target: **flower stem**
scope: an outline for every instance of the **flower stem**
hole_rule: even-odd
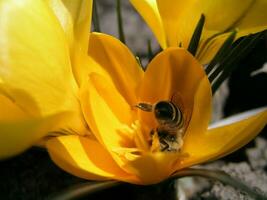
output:
[[[97,183],[88,182],[76,185],[66,189],[66,190],[60,192],[48,198],[48,200],[65,200],[78,199],[82,197],[84,197],[90,194],[94,194],[94,193],[120,185],[123,182],[113,181],[107,181],[103,182],[99,182]]]
[[[239,190],[241,190],[245,192],[254,199],[258,200],[262,200],[267,199],[267,197],[264,195],[257,192],[245,184],[227,174],[226,172],[219,170],[198,169],[189,168],[179,171],[178,171],[174,174],[172,178],[179,178],[191,176],[198,176],[208,178],[217,181],[219,181],[224,184],[229,185]]]

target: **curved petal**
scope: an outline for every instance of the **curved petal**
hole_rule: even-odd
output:
[[[253,0],[253,1],[250,7],[247,12],[237,26],[240,31],[242,34],[243,35],[247,35],[251,33],[254,33],[267,29],[267,24],[266,20],[267,16],[267,13],[265,12],[267,8],[267,2],[264,0]]]
[[[264,11],[267,7],[267,2],[264,0],[244,0],[246,1],[240,0],[235,1],[227,0],[222,0],[214,1],[210,0],[206,0],[201,2],[196,1],[196,2],[192,11],[195,12],[195,11],[203,13],[206,17],[206,23],[205,27],[209,30],[215,30],[219,32],[225,32],[225,31],[235,27],[241,31],[249,30],[249,29],[258,27],[257,32],[261,31],[267,28],[266,15],[267,15]],[[248,34],[252,32],[248,32]],[[220,15],[217,14],[220,13]]]
[[[73,51],[72,55],[73,71],[74,75],[79,86],[80,88],[81,86],[83,81],[87,81],[88,77],[89,74],[94,72],[105,76],[108,78],[109,78],[109,76],[99,63],[98,63],[91,57],[87,55],[82,54],[78,51]]]
[[[0,6],[0,77],[1,81],[0,86],[0,90],[6,92],[20,107],[25,109],[30,116],[46,116],[65,111],[71,112],[73,117],[69,119],[68,123],[65,122],[65,129],[72,129],[83,134],[84,126],[77,97],[77,86],[73,77],[69,57],[68,47],[64,33],[57,20],[46,2],[39,0],[26,0],[22,2],[14,0],[9,1],[1,1]]]
[[[231,32],[224,33],[217,36],[212,38],[211,37],[217,33],[213,31],[204,31],[207,33],[203,36],[206,37],[202,39],[199,46],[196,56],[197,60],[199,60],[200,63],[204,64],[208,64],[214,57],[231,33]],[[239,34],[239,32],[237,35],[238,38]],[[210,36],[212,39],[209,39]]]
[[[59,122],[64,118],[67,113],[58,113],[60,114],[52,115],[47,117],[33,118],[22,117],[18,118],[18,115],[16,120],[12,119],[12,121],[10,121],[6,118],[0,121],[0,159],[7,158],[13,156],[22,152],[33,145],[41,138],[46,135],[49,131],[53,131],[55,127],[55,122]],[[14,109],[9,111],[14,112]],[[11,114],[17,114],[16,112]]]
[[[212,96],[211,89],[209,81],[207,77],[204,77],[199,84],[199,85],[194,95],[194,102],[193,107],[192,116],[190,121],[185,135],[183,139],[184,144],[182,148],[182,153],[187,154],[187,147],[194,144],[193,140],[194,141],[206,132],[209,123],[211,118]]]
[[[200,46],[205,46],[204,50],[199,52],[197,56],[201,63],[207,64],[214,56],[222,45],[229,34],[229,31],[233,30],[234,28],[238,30],[237,39],[244,36],[262,31],[267,29],[266,14],[267,13],[263,11],[267,9],[267,2],[264,0],[257,0],[235,1],[234,2],[229,0],[225,1],[214,1],[206,0],[206,2],[201,2],[196,3],[194,10],[200,10],[200,12],[204,13],[206,17],[206,21],[205,28],[201,42]],[[227,33],[216,37],[209,41],[211,37],[219,33]],[[218,13],[222,13],[219,16]],[[210,33],[213,32],[213,34]]]
[[[183,149],[184,152],[188,153],[188,158],[184,159],[183,162],[177,165],[177,169],[184,168],[195,164],[204,162],[219,158],[228,154],[240,148],[246,144],[251,140],[263,129],[267,122],[267,111],[266,107],[261,109],[249,111],[221,121],[218,123],[211,126],[207,132],[203,133],[200,132],[199,135],[195,135],[195,137],[191,137],[186,143]]]
[[[158,54],[149,64],[145,73],[143,82],[141,87],[140,94],[140,100],[153,103],[164,99],[170,99],[174,93],[178,91],[185,100],[186,102],[191,101],[191,102],[197,87],[200,82],[205,75],[204,69],[198,62],[189,52],[184,49],[180,48],[169,48]]]
[[[163,26],[162,21],[158,8],[157,4],[157,0],[130,0],[131,3],[143,18],[150,27],[155,35],[160,44],[163,49],[167,48],[167,41],[165,35],[164,27]]]
[[[0,93],[0,108],[1,112],[0,119],[1,122],[15,120],[23,119],[27,117],[27,115],[24,110],[17,105],[15,105],[14,101],[6,96]]]
[[[211,31],[215,31],[218,33],[230,31],[231,29],[236,28],[241,32],[244,32],[241,36],[261,31],[267,28],[266,15],[267,14],[263,11],[267,9],[267,4],[265,0],[244,0],[246,1],[239,0],[235,1],[227,0],[222,0],[214,1],[210,0],[198,1],[194,0],[184,1],[158,0],[158,7],[163,23],[167,24],[169,25],[164,27],[166,31],[171,41],[173,37],[176,37],[181,40],[180,36],[183,36],[180,33],[184,32],[190,39],[194,30],[195,26],[199,19],[201,14],[204,14],[206,18],[205,26],[205,30]],[[174,39],[171,45],[177,45],[179,41]],[[255,32],[250,32],[253,28]],[[207,38],[204,34],[203,38]],[[179,33],[175,33],[176,30]],[[172,38],[171,35],[174,35]]]
[[[185,50],[181,48],[176,48],[172,47],[165,50],[156,56],[151,62],[146,70],[143,83],[141,87],[140,94],[140,102],[147,102],[153,104],[161,100],[171,100],[177,93],[181,97],[180,108],[185,111],[188,119],[191,119],[191,114],[194,109],[198,110],[204,113],[208,113],[210,110],[202,106],[203,105],[210,104],[211,101],[210,86],[204,71],[203,68],[192,55]],[[200,106],[195,106],[194,103],[195,94],[199,86],[203,79],[205,79],[202,89],[202,94],[206,95],[205,103],[201,102],[197,102]],[[155,126],[154,118],[149,114],[151,113],[141,112],[141,117],[144,123],[142,124],[148,124],[150,128]],[[206,122],[210,119],[202,119]]]
[[[92,10],[92,6],[93,0],[75,0],[77,1],[69,0],[47,0],[50,6],[54,12],[58,19],[66,34],[69,44],[71,52],[72,69],[76,80],[80,87],[83,73],[87,68],[88,58],[87,54],[89,38],[91,22]]]
[[[74,98],[74,94],[76,87],[72,74],[69,59],[68,51],[64,34],[55,18],[48,7],[43,1],[37,0],[27,0],[22,3],[18,1],[13,0],[9,1],[1,1],[0,6],[0,42],[1,46],[0,53],[0,76],[4,85],[11,89],[20,90],[30,95],[39,107],[42,114],[48,114],[53,113],[58,110],[68,109],[72,107],[73,102],[76,102]],[[42,33],[42,37],[39,37],[40,33]]]
[[[134,182],[132,183],[144,185],[155,184],[160,182],[168,178],[174,171],[174,167],[177,162],[178,162],[180,157],[176,155],[178,154],[168,153],[169,154],[159,152],[157,153],[148,153],[144,155],[142,155],[134,159],[128,161],[124,167],[125,168],[126,168],[139,178],[139,182]]]
[[[143,72],[141,68],[138,64],[135,58],[128,49],[125,45],[115,38],[111,36],[99,33],[93,33],[90,35],[89,48],[88,55],[94,59],[94,61],[98,63],[107,73],[109,78],[111,77],[115,85],[118,90],[127,101],[131,105],[135,105],[137,101],[137,94],[139,86],[143,76]]]
[[[62,0],[62,1],[68,10],[72,17],[73,25],[73,31],[75,39],[75,43],[76,41],[79,45],[79,48],[81,48],[83,53],[87,53],[89,38],[89,36],[91,25],[92,8],[93,0]]]
[[[0,93],[0,108],[1,112],[0,117],[0,159],[7,158],[15,155],[22,152],[33,145],[37,144],[38,141],[47,135],[58,134],[58,132],[72,132],[77,130],[72,130],[80,125],[79,117],[78,120],[76,113],[70,112],[61,112],[54,115],[44,117],[36,116],[29,115],[28,108],[23,107],[18,104],[15,100],[10,97]],[[80,126],[78,130],[82,130],[85,128]],[[77,134],[84,134],[84,132],[80,132]],[[76,127],[72,125],[79,125]],[[71,128],[71,130],[68,129]]]
[[[201,39],[200,46],[204,45],[210,45],[209,43],[210,37],[220,33],[226,33],[235,28],[239,30],[236,39],[246,35],[259,32],[267,29],[266,15],[267,3],[265,0],[239,0],[235,1],[227,0],[217,0],[219,1],[207,0],[202,1],[192,0],[185,1],[179,0],[175,1],[169,0],[143,0],[137,1],[137,0],[131,3],[133,4],[144,18],[162,45],[162,39],[159,39],[158,32],[164,32],[167,42],[167,46],[177,46],[181,44],[183,48],[187,48],[197,23],[200,18],[201,14],[204,14],[206,18],[205,24]],[[212,54],[210,51],[206,51],[207,55],[203,55],[203,58],[197,58],[204,64],[208,63],[214,56],[223,43],[222,37],[215,37],[221,41],[216,42],[216,48],[213,43]],[[148,17],[146,17],[150,11],[154,14]],[[159,22],[164,26],[158,26]],[[209,33],[213,31],[213,35]]]
[[[193,11],[192,8],[195,2],[195,0],[191,0],[187,1],[179,0],[174,1],[170,0],[157,0],[157,3],[161,18],[162,18],[162,22],[164,26],[165,34],[167,38],[167,42],[168,46],[171,46],[176,47],[180,45],[185,48],[187,48],[194,30],[199,19],[200,19],[201,13]]]
[[[74,36],[73,29],[73,24],[72,17],[67,9],[64,5],[62,1],[60,0],[46,0],[53,11],[58,20],[62,27],[66,35],[66,37],[69,43],[69,46],[72,47],[73,43]]]
[[[97,141],[84,137],[80,137],[73,135],[68,136],[64,136],[52,138],[47,141],[46,146],[53,161],[60,167],[66,171],[70,173],[79,177],[91,180],[97,180],[114,179],[128,182],[137,179],[131,175],[126,173],[122,170],[119,167],[114,161],[106,149],[101,146]]]
[[[133,137],[133,132],[130,127],[132,122],[134,121],[133,114],[134,114],[129,105],[126,101],[124,97],[120,94],[111,81],[100,75],[93,73],[89,77],[88,82],[84,83],[82,88],[80,97],[81,101],[82,109],[86,120],[93,133],[97,138],[106,148],[123,147],[132,147],[134,142]]]
[[[142,146],[140,143],[140,138],[136,138],[138,133],[140,133],[140,126],[135,124],[136,116],[136,111],[132,109],[123,96],[119,92],[112,81],[103,76],[92,73],[89,77],[89,81],[82,86],[80,98],[83,111],[86,121],[99,142],[104,146],[119,166],[128,173],[132,173],[128,169],[124,167],[128,161],[128,157],[136,157],[135,154],[139,154],[144,149],[136,149],[136,142],[139,142],[138,146]]]

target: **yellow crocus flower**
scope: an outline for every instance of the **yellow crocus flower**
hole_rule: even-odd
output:
[[[144,185],[158,183],[173,175],[178,170],[219,158],[232,152],[244,145],[254,138],[267,123],[267,108],[263,108],[235,116],[208,127],[211,115],[211,101],[212,97],[210,84],[201,64],[189,53],[185,49],[176,47],[169,48],[158,54],[149,64],[145,73],[127,47],[115,38],[101,33],[91,33],[88,53],[94,62],[91,66],[97,72],[88,71],[86,77],[81,83],[79,98],[83,115],[92,132],[92,135],[79,136],[75,135],[60,136],[51,138],[47,141],[46,146],[53,161],[64,170],[79,177],[91,180],[102,180],[113,179],[131,183]],[[159,143],[163,144],[156,135],[159,125],[153,112],[146,112],[137,108],[140,103],[148,103],[152,105],[160,101],[169,101],[174,102],[174,96],[180,97],[175,100],[182,113],[183,119],[183,135],[180,148],[168,150],[160,148]]]
[[[235,29],[237,30],[237,35],[236,39],[246,35],[259,32],[267,29],[267,15],[266,11],[267,7],[267,0],[215,0],[133,0],[129,0],[132,4],[148,24],[155,35],[162,48],[164,49],[171,46],[177,46],[181,44],[184,48],[187,48],[196,26],[202,13],[205,17],[205,23],[199,47],[196,56],[199,61],[203,64],[209,63],[230,33]]]
[[[132,54],[122,43],[110,36],[95,33],[91,34],[88,48],[91,1],[45,0],[11,0],[9,1],[0,1],[0,109],[0,157],[4,158],[17,154],[35,143],[44,136],[49,135],[44,142],[52,158],[56,164],[68,172],[80,177],[92,180],[114,179],[137,184],[150,184],[159,182],[169,177],[177,170],[215,159],[230,153],[250,141],[265,126],[267,119],[267,112],[266,108],[247,113],[208,128],[211,109],[211,94],[210,85],[201,65],[186,50],[179,48],[170,48],[157,55],[148,66],[147,71],[143,72]],[[182,147],[176,152],[162,152],[157,148],[156,139],[149,134],[157,125],[154,115],[143,111],[135,107],[141,102],[154,103],[159,101],[172,99],[173,94],[179,94],[179,100],[186,127],[184,134]]]
[[[78,78],[74,74],[79,63],[74,61],[77,55],[86,55],[88,45],[92,0],[79,0],[75,1],[69,0],[1,0],[0,3],[0,158],[3,159],[17,154],[31,146],[44,136],[48,134],[54,135],[61,134],[72,134],[83,135],[88,132],[80,108],[78,97]]]

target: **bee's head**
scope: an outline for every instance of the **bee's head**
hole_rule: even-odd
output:
[[[139,104],[134,107],[136,107],[143,111],[148,112],[153,112],[155,117],[160,124],[170,124],[179,125],[182,121],[182,114],[180,110],[171,102],[167,101],[160,101],[155,104],[154,105],[145,103],[139,103]]]
[[[154,108],[154,112],[155,116],[158,121],[167,122],[171,122],[175,119],[176,115],[176,111],[175,106],[171,103],[167,101],[159,101],[159,102],[155,104]]]

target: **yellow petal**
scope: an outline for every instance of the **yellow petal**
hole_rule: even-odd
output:
[[[199,84],[199,85],[194,95],[193,108],[192,114],[187,130],[183,139],[184,144],[182,148],[182,153],[187,154],[187,147],[193,144],[192,141],[194,141],[206,132],[211,116],[211,109],[212,95],[209,80],[205,77],[204,77]]]
[[[155,184],[160,182],[168,178],[174,171],[174,167],[181,157],[179,157],[179,155],[175,153],[167,153],[169,154],[158,152],[158,153],[151,154],[153,153],[148,153],[140,156],[134,159],[128,161],[124,167],[125,168],[126,168],[139,178],[139,182],[134,182],[132,183],[144,185]]]
[[[72,56],[73,69],[73,73],[80,88],[80,85],[81,87],[83,80],[87,81],[88,77],[89,74],[93,72],[96,73],[109,77],[109,76],[103,68],[91,57],[82,53],[79,51],[73,51]]]
[[[71,57],[73,72],[76,80],[80,87],[82,76],[83,76],[83,72],[87,67],[84,66],[88,64],[87,54],[89,38],[91,22],[92,8],[92,0],[75,0],[77,1],[69,0],[47,0],[50,6],[54,12],[58,19],[66,34],[68,39],[71,52]]]
[[[186,1],[180,0],[173,1],[171,0],[157,0],[158,7],[164,28],[167,42],[168,46],[172,46],[176,47],[181,44],[182,47],[187,48],[191,37],[195,27],[199,19],[200,19],[201,13],[197,12],[194,12],[194,10],[192,10],[192,5],[194,5],[195,1],[193,0]]]
[[[103,76],[92,73],[89,77],[89,81],[82,86],[80,96],[82,109],[86,120],[90,128],[97,139],[108,151],[118,165],[124,170],[128,173],[130,172],[127,169],[123,167],[128,161],[125,157],[125,155],[133,156],[132,152],[136,152],[136,132],[139,131],[139,126],[134,124],[136,112],[127,102],[123,96],[119,93],[114,84],[111,80],[107,79]],[[138,152],[142,150],[140,149]]]
[[[267,109],[265,108],[250,111],[231,117],[211,126],[208,131],[204,133],[200,132],[198,135],[196,134],[186,141],[184,146],[182,150],[190,155],[185,160],[177,166],[178,169],[187,167],[192,165],[197,164],[219,158],[228,154],[240,148],[246,144],[251,140],[263,129],[267,122]]]
[[[267,15],[264,11],[267,7],[267,2],[264,0],[244,0],[246,1],[239,0],[235,1],[227,0],[220,0],[216,1],[208,0],[203,0],[205,1],[195,3],[193,10],[205,14],[206,18],[206,23],[205,28],[208,30],[216,30],[219,32],[223,32],[232,28],[235,27],[239,30],[242,31],[248,30],[252,28],[258,28],[257,32],[261,31],[267,28],[267,24],[266,19]],[[217,14],[220,13],[220,15]]]
[[[206,18],[205,25],[205,31],[215,31],[218,33],[230,31],[231,29],[236,28],[241,32],[245,33],[241,35],[248,34],[258,32],[263,30],[267,28],[266,15],[267,14],[263,11],[267,9],[267,4],[265,0],[244,0],[246,1],[239,0],[235,1],[227,0],[220,0],[216,1],[208,0],[201,1],[191,0],[184,2],[184,1],[158,0],[158,5],[159,11],[161,15],[163,23],[168,24],[165,28],[166,33],[175,36],[167,36],[171,40],[175,41],[172,37],[176,37],[176,43],[172,42],[171,45],[177,45],[177,39],[183,39],[183,37],[180,38],[180,33],[182,37],[183,36],[182,32],[184,32],[184,36],[191,37],[193,30],[191,26],[195,27],[196,24],[199,19],[201,14],[204,14]],[[207,39],[207,36],[203,35],[203,40]],[[253,28],[255,32],[251,32]],[[178,34],[174,33],[178,30]],[[183,41],[183,43],[187,43]]]
[[[74,36],[73,33],[73,24],[72,17],[61,0],[47,0],[47,1],[49,5],[52,9],[57,18],[61,25],[66,35],[66,37],[69,43],[69,46],[72,47],[73,43]]]
[[[0,53],[0,76],[2,80],[2,84],[7,86],[11,96],[14,90],[31,96],[35,104],[37,104],[40,111],[43,115],[54,113],[58,110],[69,109],[73,106],[74,98],[74,94],[76,87],[72,74],[69,60],[68,49],[64,34],[57,21],[51,12],[47,4],[39,0],[26,0],[21,3],[20,1],[12,0],[10,1],[1,1],[0,6],[0,42],[1,46]]]
[[[108,35],[97,33],[92,33],[90,36],[89,49],[88,53],[94,60],[96,62],[103,68],[112,79],[115,85],[118,90],[127,101],[131,105],[135,105],[137,101],[137,94],[139,86],[143,76],[143,72],[141,68],[138,64],[135,58],[126,46],[114,37]]]
[[[83,120],[80,114],[80,109],[76,95],[77,91],[77,86],[73,77],[71,68],[67,41],[64,33],[52,11],[46,2],[39,0],[26,0],[22,2],[14,0],[9,1],[1,1],[0,6],[0,68],[1,90],[4,90],[21,108],[25,108],[31,116],[46,116],[65,111],[72,112],[74,117],[64,124],[67,125],[66,129],[72,129],[79,132],[84,130]]]
[[[240,32],[242,35],[239,36],[250,34],[248,33],[254,33],[267,29],[267,23],[266,21],[267,13],[265,12],[267,7],[267,2],[264,0],[252,0],[251,6],[249,7],[247,12],[237,26],[240,31]]]
[[[161,17],[158,9],[157,2],[156,0],[130,0],[131,3],[143,18],[150,27],[155,35],[161,46],[161,47],[165,49],[167,46],[167,41],[165,36],[165,32],[163,26]]]
[[[207,40],[213,35],[219,33],[228,32],[234,29],[234,28],[238,30],[237,39],[243,36],[262,31],[267,29],[267,24],[266,20],[267,14],[263,11],[267,9],[267,3],[265,0],[261,0],[231,1],[232,0],[216,1],[207,0],[204,2],[197,2],[193,10],[199,10],[195,12],[200,12],[205,14],[206,18],[205,31],[204,29],[203,37],[201,41],[202,46],[206,42],[205,52],[198,52],[203,55],[197,55],[198,59],[205,64],[211,60],[222,45],[225,40],[229,34],[223,34],[222,36],[216,37],[211,41],[207,43]],[[213,31],[213,34],[209,33]],[[220,13],[220,15],[217,14]]]
[[[0,121],[0,159],[9,158],[7,157],[13,156],[25,150],[33,145],[41,138],[47,134],[51,130],[55,129],[55,122],[60,121],[62,117],[64,117],[66,113],[62,113],[54,115],[43,118],[26,118],[26,117],[14,120],[10,121],[6,118]],[[15,110],[10,110],[11,113]],[[11,114],[17,114],[16,112]]]
[[[210,35],[211,37],[213,32],[214,34],[214,31],[206,31],[207,34],[204,35],[205,37],[200,43],[196,56],[200,63],[204,64],[208,64],[214,57],[227,38],[228,38],[231,33],[232,32],[226,32],[228,33],[221,34],[215,37],[210,40],[208,39]],[[238,32],[237,37],[239,34]]]
[[[108,148],[119,147],[129,147],[133,146],[133,134],[131,130],[130,126],[133,120],[132,112],[131,108],[122,95],[118,91],[110,80],[106,79],[100,75],[95,74],[91,74],[87,83],[85,83],[81,90],[81,103],[84,115],[87,122],[93,133],[97,138],[100,142]]]
[[[60,113],[50,116],[45,117],[41,117],[29,115],[27,108],[20,106],[15,100],[10,97],[0,94],[0,108],[1,112],[0,117],[0,159],[7,158],[18,154],[29,148],[37,143],[37,142],[48,134],[58,134],[58,131],[65,132],[69,132],[69,128],[74,129],[74,124],[79,124],[81,123],[74,120],[78,121],[76,113],[70,112],[66,112]],[[84,130],[81,126],[79,130]],[[77,134],[84,134],[82,132]]]
[[[60,167],[66,171],[70,173],[79,177],[91,180],[96,180],[115,179],[125,181],[134,180],[135,177],[126,173],[118,167],[106,149],[101,146],[97,141],[84,137],[80,137],[71,135],[69,136],[64,136],[52,138],[48,140],[46,145],[48,149],[50,155],[53,161]]]
[[[0,108],[1,112],[0,117],[0,121],[8,121],[22,119],[26,117],[27,117],[27,115],[23,109],[24,108],[21,108],[17,105],[15,105],[14,101],[6,96],[0,93]]]
[[[62,0],[62,1],[71,14],[73,22],[73,29],[75,40],[79,45],[83,53],[86,53],[88,48],[89,35],[91,26],[92,6],[93,0]]]
[[[239,0],[235,1],[229,0],[220,0],[216,1],[210,0],[205,0],[201,1],[193,0],[184,1],[180,0],[175,1],[169,0],[143,0],[137,1],[132,1],[133,4],[144,18],[157,37],[158,41],[162,46],[162,39],[158,37],[158,32],[163,32],[166,38],[167,46],[177,46],[180,44],[185,48],[187,48],[197,23],[200,18],[201,14],[204,14],[206,18],[205,24],[200,43],[200,46],[204,45],[211,45],[208,39],[216,34],[228,32],[235,28],[238,30],[237,38],[253,33],[259,32],[267,29],[266,15],[267,3],[265,0]],[[211,51],[205,47],[207,55],[202,55],[201,58],[197,57],[202,64],[207,64],[214,56],[223,43],[224,40],[219,36],[220,41],[213,45],[212,51]],[[147,16],[150,11],[154,15]],[[164,25],[161,27],[159,22]],[[198,53],[204,54],[202,51]]]
[[[141,88],[140,97],[140,102],[147,102],[153,104],[159,101],[164,100],[171,100],[174,95],[178,94],[181,98],[181,105],[178,105],[185,109],[189,119],[191,118],[191,114],[194,109],[207,109],[205,108],[198,108],[201,106],[194,107],[194,102],[195,94],[203,78],[205,78],[205,85],[202,92],[205,94],[208,94],[205,102],[210,103],[210,86],[204,71],[203,68],[192,55],[185,50],[181,48],[176,48],[172,47],[165,50],[159,54],[152,60],[147,69],[145,73],[144,80]],[[144,112],[140,112],[144,124],[149,124],[150,126],[154,126],[153,117],[148,113]]]
[[[183,98],[187,101],[191,101],[198,86],[203,77],[205,77],[205,73],[202,66],[198,62],[189,52],[184,49],[180,48],[169,48],[158,54],[149,64],[145,73],[144,80],[142,86],[140,95],[142,100],[149,102],[156,102],[163,99],[170,99],[175,92],[179,92]]]

